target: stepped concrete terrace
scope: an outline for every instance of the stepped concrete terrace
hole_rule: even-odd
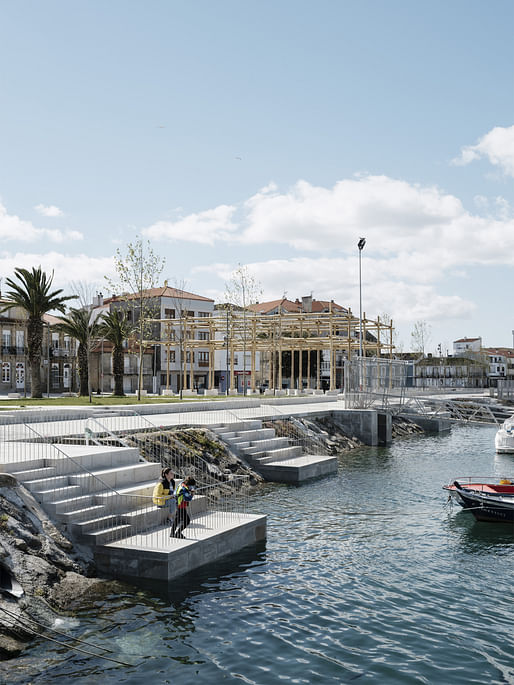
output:
[[[0,440],[16,437],[18,429],[21,438],[29,433],[53,440],[63,440],[85,435],[105,432],[120,435],[160,428],[164,429],[179,426],[204,426],[213,429],[221,426],[234,425],[253,420],[262,422],[267,419],[305,416],[310,418],[331,416],[351,437],[355,436],[368,445],[390,444],[392,421],[390,414],[371,409],[346,409],[342,396],[310,396],[293,398],[241,399],[212,402],[186,402],[169,405],[140,405],[137,413],[123,406],[106,409],[90,409],[88,418],[73,419],[74,411],[64,411],[65,420],[50,420],[51,410],[47,410],[38,416],[36,412],[25,412],[27,422],[24,426],[0,425]],[[262,433],[258,440],[244,435],[238,436],[241,443],[253,443],[248,445],[231,444],[269,481],[297,483],[334,472],[337,468],[335,458],[315,454],[307,455],[285,443],[259,443],[263,439],[278,440],[274,435]],[[262,425],[257,423],[254,430],[263,430]],[[246,447],[258,448],[244,451]],[[82,415],[88,412],[82,408]]]
[[[232,451],[242,457],[259,473],[268,481],[296,484],[335,473],[338,467],[337,457],[311,454],[305,454],[301,446],[291,444],[291,440],[287,437],[277,437],[274,428],[263,428],[261,420],[247,420],[247,421],[220,426],[213,426],[212,429],[222,441],[226,443]]]
[[[212,562],[264,539],[266,535],[266,516],[209,510],[206,496],[196,496],[189,507],[192,522],[185,532],[186,539],[170,538],[170,525],[166,520],[167,511],[154,506],[151,497],[154,486],[159,477],[161,465],[143,460],[136,448],[87,445],[53,444],[42,442],[9,441],[0,443],[0,471],[10,473],[29,490],[52,520],[75,542],[91,548],[99,570],[116,577],[134,580],[141,578],[168,581],[186,572]]]

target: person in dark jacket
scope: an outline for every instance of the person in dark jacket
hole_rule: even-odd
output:
[[[191,477],[187,477],[177,488],[176,492],[177,508],[173,522],[170,537],[174,537],[184,539],[183,531],[190,524],[190,518],[187,509],[189,504],[193,498],[193,495],[196,483],[195,479]]]

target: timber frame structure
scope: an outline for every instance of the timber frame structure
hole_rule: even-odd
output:
[[[312,379],[318,391],[321,386],[320,372],[322,352],[328,353],[330,376],[330,391],[336,388],[336,357],[352,360],[359,357],[360,345],[359,335],[360,323],[359,318],[352,315],[351,310],[343,311],[261,314],[247,310],[244,317],[242,309],[216,309],[211,316],[194,317],[186,316],[174,319],[152,319],[152,323],[160,324],[161,340],[145,340],[144,345],[159,345],[166,348],[168,364],[167,373],[169,378],[170,350],[180,351],[180,363],[183,382],[181,387],[187,387],[186,377],[189,376],[189,387],[193,387],[194,370],[192,353],[196,350],[208,350],[208,359],[202,364],[206,369],[208,390],[215,387],[215,351],[228,352],[230,363],[230,390],[235,388],[234,355],[244,350],[251,354],[251,391],[256,391],[256,354],[260,353],[261,382],[266,380],[269,389],[282,389],[282,352],[307,352],[307,377],[302,371],[302,354],[298,354],[299,368],[294,370],[294,359],[295,355],[291,354],[290,388],[296,375],[301,379],[306,378],[309,386]],[[367,318],[364,312],[362,322],[362,339],[363,357],[393,358],[393,324]],[[316,355],[316,379],[309,378],[311,355]]]

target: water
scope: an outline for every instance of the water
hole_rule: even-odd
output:
[[[514,475],[514,455],[494,455],[494,427],[455,427],[450,434],[397,441],[391,448],[363,448],[341,456],[338,475],[298,487],[266,485],[251,502],[255,512],[268,513],[268,542],[166,588],[141,589],[110,597],[75,616],[66,628],[68,633],[110,649],[112,657],[132,665],[124,666],[79,654],[46,642],[38,643],[16,661],[1,665],[0,673],[11,683],[142,683],[271,685],[353,683],[421,683],[458,685],[514,683],[514,628],[513,624],[514,526],[476,522],[458,507],[448,512],[441,486],[457,476]]]

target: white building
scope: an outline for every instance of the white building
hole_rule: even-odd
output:
[[[482,337],[470,338],[465,338],[467,337],[460,339],[453,342],[453,352],[454,356],[464,356],[468,353],[480,353],[482,346]]]

